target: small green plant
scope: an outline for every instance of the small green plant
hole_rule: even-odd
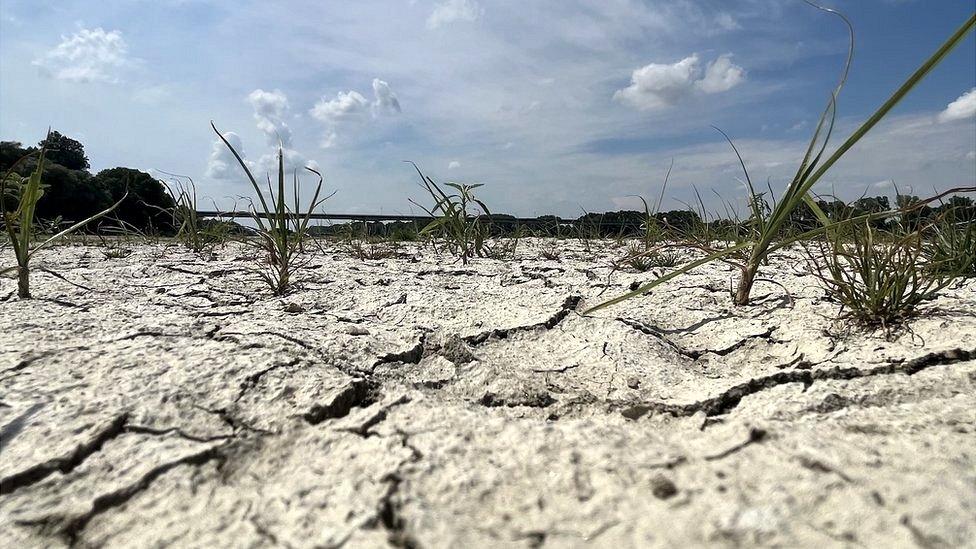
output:
[[[101,247],[101,253],[107,259],[118,259],[127,257],[132,254],[132,235],[138,233],[138,231],[133,232],[126,228],[125,222],[120,220],[113,220],[112,224],[103,224],[97,228],[95,233],[99,240]]]
[[[741,266],[741,271],[734,299],[736,306],[749,304],[751,291],[761,266],[766,263],[770,253],[800,240],[823,234],[830,234],[842,225],[889,217],[898,214],[898,210],[875,212],[833,223],[819,208],[810,193],[812,188],[825,174],[838,161],[896,105],[976,27],[976,12],[932,54],[878,109],[823,161],[836,117],[836,106],[839,93],[846,81],[854,50],[854,33],[852,25],[841,13],[806,2],[810,5],[841,18],[848,27],[850,38],[850,46],[840,81],[833,91],[816,127],[795,175],[781,197],[767,210],[763,205],[762,195],[756,191],[744,162],[731,140],[726,136],[742,167],[749,192],[752,217],[751,233],[747,239],[689,263],[628,293],[590,308],[585,312],[592,312],[645,293],[653,288],[702,265],[745,252],[746,261]],[[798,235],[785,236],[794,211],[804,203],[813,211],[822,226]]]
[[[484,246],[484,257],[499,260],[511,260],[515,259],[518,246],[526,231],[523,227],[516,227],[509,238],[497,237],[488,240]]]
[[[931,227],[924,248],[924,255],[932,268],[959,276],[972,277],[976,276],[976,220],[973,216],[973,208],[969,207],[968,215],[965,208],[953,208],[938,217]]]
[[[195,253],[212,255],[214,249],[228,240],[228,227],[225,223],[203,219],[198,214],[198,202],[195,182],[189,177],[156,170],[172,178],[170,182],[160,181],[172,198],[174,205],[169,211],[172,216],[173,225],[176,229],[176,240]]]
[[[383,239],[378,237],[359,236],[351,232],[345,235],[341,241],[341,247],[347,251],[351,256],[361,260],[378,260],[385,259],[397,256],[399,252],[399,246],[396,241]]]
[[[265,254],[265,263],[258,271],[259,276],[266,282],[275,295],[283,295],[291,289],[295,272],[305,265],[299,259],[307,234],[312,213],[332,195],[319,199],[324,177],[317,171],[308,167],[303,168],[316,175],[318,180],[313,196],[304,209],[300,201],[298,169],[293,172],[293,205],[289,205],[286,198],[285,173],[283,151],[280,145],[277,152],[278,173],[276,190],[272,189],[269,175],[267,196],[258,184],[246,162],[211,121],[211,126],[239,163],[257,195],[262,210],[257,210],[252,200],[250,205],[253,219],[257,225],[257,239],[242,239],[247,243],[256,245]]]
[[[676,266],[679,259],[678,253],[666,245],[661,245],[647,248],[645,243],[639,242],[631,242],[628,246],[627,251],[622,258],[615,263],[614,268],[614,272],[622,265],[628,266],[634,270],[640,272],[646,272],[653,268],[670,268]]]
[[[576,236],[582,247],[583,252],[591,257],[594,253],[593,241],[599,241],[601,238],[600,224],[594,218],[593,220],[587,211],[583,210],[583,215],[578,223],[574,224],[573,228]]]
[[[814,246],[819,252],[812,253],[807,248],[813,270],[831,298],[840,303],[847,316],[869,325],[879,325],[888,328],[911,317],[922,302],[929,299],[952,281],[956,273],[946,271],[947,264],[937,265],[924,258],[923,230],[919,229],[904,233],[897,233],[879,243],[878,231],[867,221],[855,225],[843,235],[839,230],[827,241]]]
[[[419,232],[420,237],[429,237],[436,250],[438,244],[466,264],[472,257],[485,257],[487,241],[490,235],[490,223],[486,221],[491,215],[486,205],[474,195],[473,191],[483,185],[479,184],[444,183],[455,192],[446,194],[430,177],[425,175],[415,163],[408,161],[415,169],[421,178],[424,187],[434,200],[434,204],[430,209],[412,200],[410,202],[424,210],[433,220]]]
[[[636,243],[632,243],[628,246],[627,251],[621,261],[638,272],[645,272],[654,267],[653,261],[651,260],[650,253],[643,245]]]
[[[558,239],[552,238],[544,238],[541,240],[540,257],[543,259],[554,261],[559,261],[563,251]]]
[[[117,202],[105,210],[76,223],[36,244],[32,242],[34,235],[36,221],[34,217],[37,204],[44,194],[43,177],[46,149],[46,145],[39,150],[36,167],[28,177],[24,178],[17,173],[16,169],[32,155],[25,156],[14,163],[0,179],[0,208],[3,225],[14,253],[17,265],[0,269],[0,275],[16,271],[18,279],[18,297],[22,299],[31,299],[30,280],[30,261],[38,251],[71,233],[106,215],[116,209],[126,197],[128,192]],[[59,274],[45,269],[44,271],[61,278]],[[8,208],[8,204],[12,204],[13,208]]]

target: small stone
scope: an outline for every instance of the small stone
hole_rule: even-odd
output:
[[[284,311],[288,313],[302,313],[305,309],[300,305],[296,303],[292,302],[285,305]]]
[[[355,336],[362,336],[369,335],[370,333],[367,328],[356,325],[351,325],[346,328],[345,331],[347,334]]]
[[[669,479],[662,474],[659,474],[651,479],[651,491],[654,496],[662,500],[670,498],[677,494],[678,490],[675,484]]]
[[[638,389],[640,385],[640,379],[635,376],[629,376],[626,381],[627,386],[632,389]]]

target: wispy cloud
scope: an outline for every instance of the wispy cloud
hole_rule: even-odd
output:
[[[436,29],[455,22],[472,22],[477,20],[484,14],[484,10],[480,6],[475,0],[448,0],[436,5],[427,20],[426,25],[428,29]]]

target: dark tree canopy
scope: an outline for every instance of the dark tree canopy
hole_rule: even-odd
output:
[[[167,232],[172,230],[172,216],[163,210],[173,207],[172,199],[164,187],[149,174],[133,169],[122,167],[104,170],[93,176],[89,171],[89,163],[81,143],[53,130],[38,146],[47,146],[42,183],[45,192],[37,206],[36,215],[38,219],[49,221],[60,219],[64,222],[75,222],[92,216],[108,208],[123,197],[128,189],[129,195],[109,217],[98,223],[104,225],[116,218],[141,231],[152,230]],[[27,176],[38,165],[37,147],[26,147],[15,141],[1,141],[0,146],[0,171],[5,172],[19,160],[31,154],[17,169],[19,176]]]
[[[37,204],[36,216],[40,219],[51,221],[60,218],[66,222],[76,222],[96,214],[110,205],[108,194],[100,187],[93,184],[91,175],[87,171],[69,169],[57,164],[46,164],[42,178],[44,194]]]
[[[0,172],[5,172],[19,160],[37,150],[32,147],[24,148],[20,142],[12,141],[0,141]],[[23,171],[21,168],[19,172]]]
[[[147,173],[132,168],[118,167],[101,171],[92,178],[92,183],[105,192],[108,198],[108,206],[122,199],[128,189],[128,195],[111,217],[116,218],[142,230],[152,229],[161,230],[169,230],[172,220],[171,215],[164,211],[174,206],[173,200],[162,184]]]
[[[84,147],[80,142],[63,135],[56,131],[52,131],[47,138],[38,143],[39,147],[47,146],[46,156],[46,160],[72,170],[88,170],[90,167],[89,161],[85,154]]]

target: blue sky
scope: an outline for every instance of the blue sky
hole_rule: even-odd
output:
[[[325,207],[331,211],[412,212],[408,198],[423,198],[414,173],[401,160],[415,160],[435,179],[485,183],[481,194],[494,210],[524,215],[562,214],[636,207],[634,195],[655,196],[673,157],[674,169],[664,208],[682,208],[697,185],[712,205],[744,197],[737,161],[712,124],[733,136],[755,180],[786,186],[837,77],[848,45],[842,22],[797,0],[398,0],[253,2],[241,0],[4,0],[0,5],[0,139],[34,143],[49,125],[84,142],[95,170],[120,165],[192,175],[203,193],[225,206],[250,188],[215,140],[209,120],[239,143],[257,170],[266,169],[279,137],[293,166],[311,162],[325,172],[327,188],[339,191]],[[818,190],[846,198],[911,189],[916,195],[976,181],[976,45],[972,35],[822,182]],[[840,100],[837,144],[976,9],[973,0],[824,0],[847,14],[855,26],[857,46],[852,74]]]

